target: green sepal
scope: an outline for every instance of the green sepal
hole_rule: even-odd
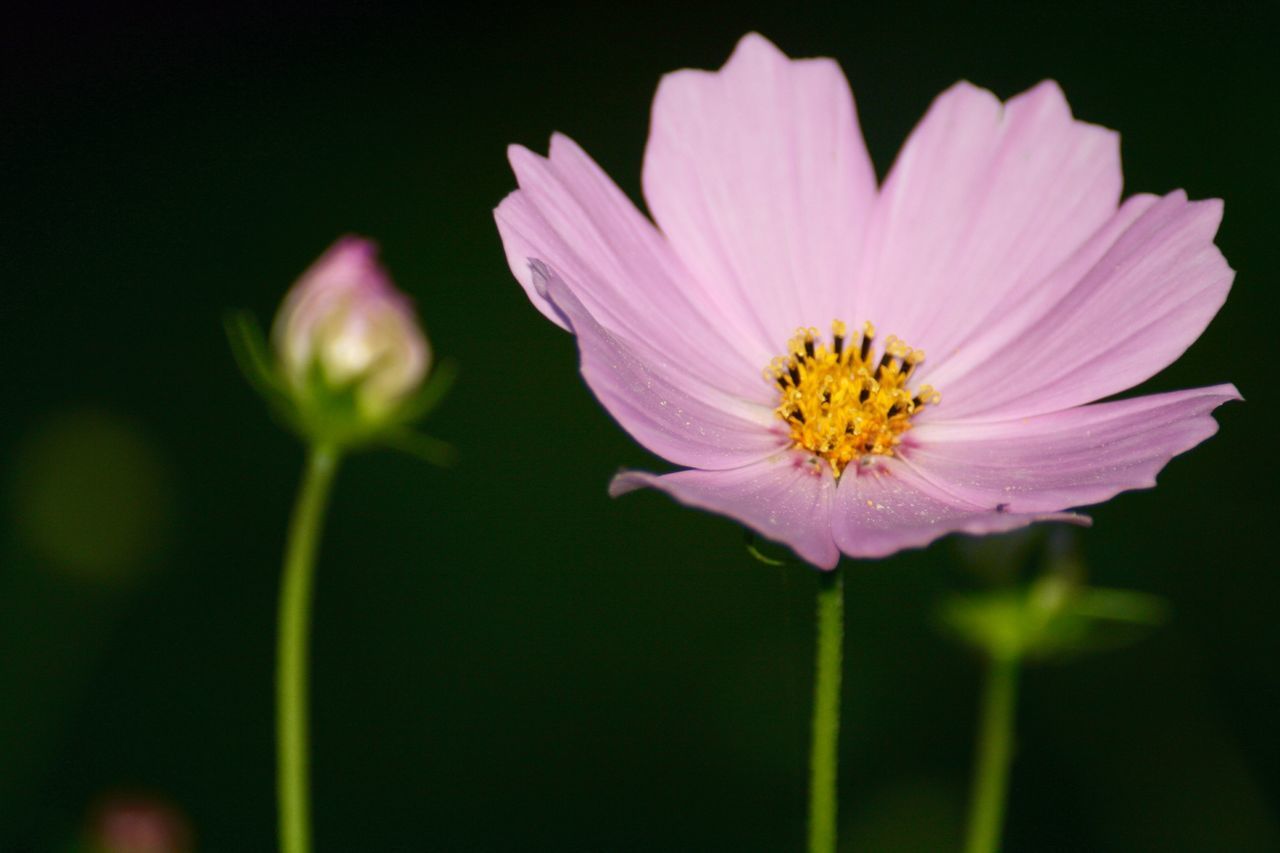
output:
[[[414,431],[409,425],[434,411],[453,386],[458,370],[456,362],[447,359],[437,365],[418,391],[380,418],[372,419],[361,411],[358,398],[359,378],[342,385],[333,385],[318,362],[313,364],[302,392],[295,392],[280,374],[261,326],[249,311],[229,312],[224,319],[224,327],[236,364],[250,385],[268,404],[273,414],[291,431],[308,443],[333,445],[345,449],[379,446],[395,449],[440,466],[452,465],[457,451],[446,442]]]
[[[444,359],[436,364],[418,391],[401,403],[394,420],[400,424],[408,424],[420,420],[433,412],[455,384],[459,370],[458,363],[452,359]]]
[[[440,467],[450,467],[456,463],[458,454],[457,450],[453,445],[429,435],[402,427],[387,431],[380,436],[379,443],[384,447],[405,453],[418,459]]]
[[[249,311],[232,311],[224,316],[223,324],[234,359],[242,374],[254,389],[265,396],[281,396],[285,393],[274,368],[265,335],[256,318]]]
[[[273,416],[281,422],[287,429],[307,438],[297,407],[275,367],[264,332],[255,317],[249,311],[233,311],[225,314],[223,325],[235,361],[241,373],[249,384],[266,402]]]
[[[458,451],[454,445],[411,428],[411,424],[431,414],[454,386],[459,370],[457,362],[450,358],[437,363],[419,390],[402,404],[387,427],[379,433],[377,441],[381,446],[401,452],[439,467],[450,467],[457,463]]]

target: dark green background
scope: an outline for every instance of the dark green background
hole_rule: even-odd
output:
[[[151,791],[187,814],[203,851],[273,849],[272,657],[278,557],[301,454],[235,373],[218,323],[225,309],[245,306],[267,320],[290,281],[340,233],[375,236],[398,283],[414,297],[437,352],[461,363],[460,383],[428,428],[459,447],[461,464],[442,471],[383,452],[352,458],[342,472],[320,564],[313,650],[315,819],[318,850],[798,850],[803,831],[813,576],[805,567],[769,568],[746,557],[739,527],[648,493],[612,502],[604,487],[617,466],[661,467],[617,429],[576,376],[573,341],[534,311],[506,271],[490,210],[514,185],[503,151],[513,141],[542,150],[552,129],[570,133],[636,198],[652,88],[665,70],[720,65],[741,33],[758,28],[791,54],[836,56],[851,79],[871,153],[881,174],[933,95],[963,76],[1008,97],[1047,76],[1060,80],[1078,117],[1121,130],[1128,189],[1226,198],[1219,244],[1239,274],[1228,304],[1203,338],[1151,390],[1235,381],[1250,402],[1220,411],[1221,434],[1167,469],[1157,490],[1125,495],[1098,509],[1080,543],[1096,583],[1155,592],[1172,601],[1174,621],[1138,646],[1027,674],[1008,836],[1010,851],[1256,851],[1280,849],[1280,632],[1276,627],[1276,342],[1278,121],[1273,3],[763,6],[667,4],[497,7],[402,15],[379,7],[57,8],[7,22],[4,37],[4,410],[0,438],[6,500],[0,562],[0,851],[64,850],[105,791]],[[932,610],[946,591],[972,584],[963,550],[951,541],[882,562],[850,565],[841,794],[844,849],[932,851],[955,847],[966,791],[978,666],[932,628]]]

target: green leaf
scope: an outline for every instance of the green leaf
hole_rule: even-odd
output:
[[[1135,591],[1082,586],[1078,580],[1078,566],[1069,559],[1028,586],[1007,588],[955,597],[943,604],[939,614],[943,627],[966,643],[995,658],[1059,659],[1133,643],[1167,619],[1168,604],[1159,597]]]
[[[1078,615],[1097,621],[1112,621],[1142,626],[1155,627],[1166,623],[1170,615],[1170,607],[1164,599],[1151,594],[1125,590],[1102,588],[1085,588],[1071,606]]]
[[[1024,603],[1015,591],[1003,591],[959,596],[944,602],[939,610],[939,619],[944,630],[963,642],[995,658],[1020,657],[1024,651],[1023,616]]]
[[[758,546],[758,538],[750,531],[745,531],[745,547],[748,554],[759,562],[769,566],[785,566],[789,562],[785,559],[780,559],[771,557],[762,552]]]

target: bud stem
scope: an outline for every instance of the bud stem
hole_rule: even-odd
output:
[[[999,851],[1013,748],[1013,737],[1019,658],[1015,652],[988,654],[986,678],[981,704],[966,853],[995,853]]]
[[[291,519],[284,559],[279,614],[277,657],[277,779],[280,850],[284,853],[310,853],[310,805],[308,771],[308,645],[313,573],[323,519],[332,483],[341,455],[333,445],[313,445],[308,452],[304,477],[299,490]]]

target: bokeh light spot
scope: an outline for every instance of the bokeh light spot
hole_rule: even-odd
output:
[[[83,410],[56,415],[35,427],[18,447],[15,463],[11,505],[15,527],[35,556],[50,568],[79,577],[107,582],[128,581],[149,566],[167,541],[174,516],[170,473],[159,452],[139,427],[125,417],[103,411]]]
[[[158,796],[136,793],[112,793],[101,799],[91,814],[87,848],[90,853],[190,853],[194,848],[191,826],[185,815],[169,802]]]

